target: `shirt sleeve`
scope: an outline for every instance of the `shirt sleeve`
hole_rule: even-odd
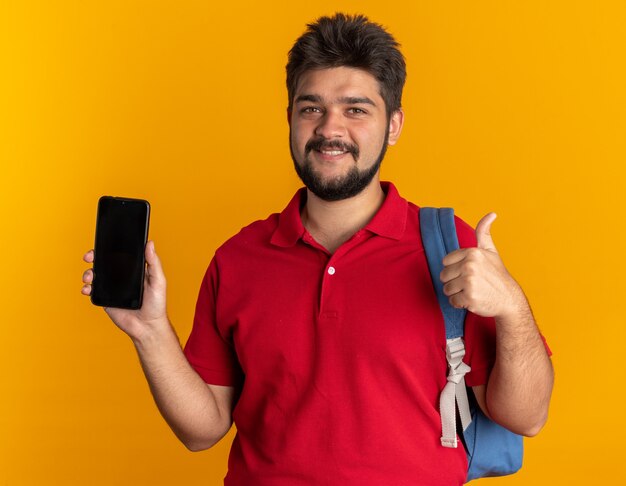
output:
[[[219,297],[219,274],[217,262],[214,257],[206,272],[201,285],[196,305],[193,327],[184,349],[185,356],[196,372],[209,384],[228,386],[238,386],[242,381],[242,373],[233,344],[231,334],[221,331],[216,318],[216,308]]]

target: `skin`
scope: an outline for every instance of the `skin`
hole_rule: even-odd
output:
[[[481,219],[476,228],[477,247],[458,250],[447,255],[443,260],[444,268],[440,276],[444,286],[444,292],[454,307],[467,309],[478,315],[495,317],[496,327],[496,360],[486,386],[472,387],[482,410],[496,422],[521,435],[534,436],[541,430],[547,419],[554,378],[553,367],[536,324],[529,304],[521,288],[504,266],[491,235],[491,226],[496,217],[496,213],[490,213]]]
[[[388,130],[387,145],[395,145],[401,133],[404,117],[402,110],[395,111],[388,118],[384,101],[381,96],[378,83],[374,77],[363,70],[345,67],[308,71],[300,79],[294,95],[293,111],[289,113],[291,150],[294,163],[302,165],[307,158],[317,175],[328,182],[345,177],[349,170],[355,166],[362,172],[374,165],[383,147],[386,131]],[[338,201],[325,201],[307,189],[307,202],[301,216],[304,226],[315,239],[332,253],[355,233],[369,222],[384,201],[378,171],[371,183],[360,193],[353,197]],[[304,149],[308,141],[321,138],[358,146],[360,154],[357,161],[350,153],[333,155],[312,151],[307,155]]]
[[[145,253],[147,265],[142,309],[136,310],[105,308],[106,313],[116,325],[130,337],[137,350],[143,370],[158,408],[166,421],[180,440],[192,451],[204,450],[218,442],[228,431],[232,424],[232,408],[234,400],[234,388],[206,384],[190,365],[184,355],[178,339],[168,318],[166,308],[166,280],[160,260],[155,251],[153,241],[148,241]],[[90,268],[84,272],[82,293],[87,296],[91,294],[91,285],[94,271]],[[86,263],[93,263],[95,253],[91,250],[82,257]]]
[[[553,379],[552,367],[526,299],[521,289],[505,268],[490,236],[490,227],[495,217],[491,212],[477,225],[478,248],[457,250],[446,257],[441,278],[452,305],[466,308],[480,315],[496,317],[496,361],[487,385],[472,388],[481,408],[496,421],[513,431],[526,435],[535,435],[546,421]],[[368,73],[359,69],[341,67],[306,72],[301,78],[294,96],[293,110],[288,115],[291,150],[295,165],[308,163],[321,180],[337,183],[356,167],[361,173],[374,165],[384,147],[386,132],[388,145],[395,145],[401,133],[404,120],[402,109],[387,115],[377,81]],[[234,388],[206,384],[187,362],[166,312],[166,281],[161,263],[154,249],[154,243],[150,240],[146,247],[147,274],[145,281],[143,305],[140,310],[105,309],[112,321],[130,337],[135,346],[157,406],[174,432],[191,451],[208,449],[223,437],[232,425]],[[380,175],[377,171],[371,182],[358,195],[337,201],[326,201],[308,190],[306,204],[301,213],[303,224],[312,236],[331,253],[371,220],[382,204],[385,196],[380,185]],[[305,148],[309,140],[328,140],[359,147],[358,159],[351,153],[331,154],[323,150],[307,152]],[[82,293],[90,296],[93,271],[90,267],[84,272]],[[84,261],[91,264],[95,256],[92,250],[85,254]]]

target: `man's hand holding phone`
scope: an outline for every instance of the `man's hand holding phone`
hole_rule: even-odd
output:
[[[88,251],[82,259],[93,266],[83,273],[82,294],[91,297],[92,303],[103,307],[113,322],[132,339],[152,394],[159,410],[176,435],[191,451],[209,448],[224,436],[231,427],[235,391],[234,387],[207,384],[187,361],[175,331],[168,318],[166,308],[166,281],[160,260],[156,253],[153,241],[147,241],[148,212],[128,210],[132,204],[136,209],[149,208],[146,201],[104,197],[100,201],[103,208],[97,219],[95,250]],[[116,210],[107,212],[106,204]]]
[[[135,341],[139,341],[145,338],[151,331],[169,329],[170,327],[166,310],[166,280],[159,257],[156,253],[153,241],[148,241],[145,248],[145,257],[147,264],[144,286],[142,307],[136,310],[105,307],[105,311],[117,326]],[[91,296],[93,277],[93,269],[90,268],[84,272],[82,294]],[[84,255],[83,260],[88,263],[93,263],[95,251],[91,250]]]

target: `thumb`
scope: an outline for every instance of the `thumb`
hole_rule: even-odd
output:
[[[491,236],[490,229],[492,224],[497,216],[495,212],[490,212],[481,219],[478,224],[475,231],[477,240],[477,247],[483,249],[489,250],[498,252]]]
[[[151,240],[146,243],[145,253],[146,261],[148,265],[146,271],[150,285],[153,286],[165,283],[165,278],[161,263],[155,249],[154,241]]]

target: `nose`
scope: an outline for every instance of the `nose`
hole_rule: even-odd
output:
[[[327,110],[322,117],[319,118],[319,122],[315,130],[315,134],[319,137],[326,139],[340,138],[344,137],[346,128],[344,122],[344,120],[341,114],[332,110]]]

